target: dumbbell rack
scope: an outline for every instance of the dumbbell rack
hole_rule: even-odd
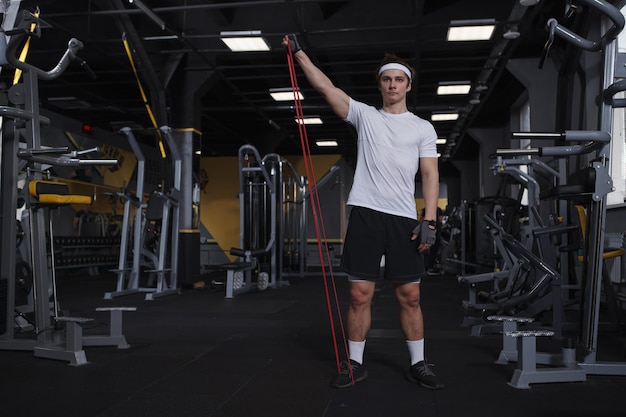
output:
[[[89,237],[83,236],[54,236],[54,246],[57,251],[55,255],[55,266],[56,270],[78,268],[89,268],[93,274],[98,274],[98,267],[110,267],[117,264],[119,257],[120,237],[93,236]]]

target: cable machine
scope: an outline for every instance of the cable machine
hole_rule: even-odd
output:
[[[239,173],[240,229],[239,248],[231,248],[230,253],[239,257],[238,262],[221,266],[228,271],[226,287],[226,297],[231,298],[236,294],[255,289],[275,288],[288,285],[288,281],[283,280],[285,257],[289,269],[304,271],[304,262],[306,223],[305,197],[306,181],[304,177],[298,176],[292,165],[277,154],[269,154],[262,158],[257,149],[250,145],[244,145],[239,150]],[[257,275],[257,284],[253,286],[253,274]]]

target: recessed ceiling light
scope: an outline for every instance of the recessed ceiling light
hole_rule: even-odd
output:
[[[471,88],[471,84],[468,82],[461,82],[459,83],[440,83],[437,89],[437,95],[459,95],[468,94]]]
[[[234,52],[268,51],[271,50],[265,39],[260,36],[262,32],[258,31],[229,31],[229,32],[220,32],[221,40]]]
[[[436,144],[439,145],[441,145],[446,144],[447,140],[444,138],[439,138],[436,140]]]
[[[318,140],[315,142],[318,147],[338,147],[338,143],[336,140],[332,140],[327,139],[323,140]]]
[[[300,119],[301,118],[296,118],[296,122],[300,124],[309,125],[314,125],[323,124],[323,122],[321,118],[317,116],[313,116],[311,117],[307,117]]]
[[[488,20],[476,20],[456,21],[452,21],[448,30],[447,39],[449,41],[472,41],[489,40],[491,37],[495,29],[495,22],[492,18]]]
[[[436,113],[432,114],[431,119],[433,121],[453,121],[458,119],[458,113]]]
[[[273,88],[269,90],[269,93],[275,101],[294,101],[294,93],[292,88]],[[298,100],[303,100],[304,98],[303,94],[299,91],[297,91]]]

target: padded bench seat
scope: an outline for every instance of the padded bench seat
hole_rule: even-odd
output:
[[[79,205],[91,205],[93,200],[91,196],[70,194],[69,186],[64,183],[54,181],[42,180],[34,180],[29,182],[29,193],[39,204],[60,205],[78,204]]]

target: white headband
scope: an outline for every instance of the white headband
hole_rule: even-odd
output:
[[[381,66],[378,72],[378,77],[380,77],[382,73],[386,70],[394,69],[395,70],[399,70],[403,72],[407,75],[410,83],[411,81],[411,72],[408,67],[399,63],[388,63],[382,66]]]

